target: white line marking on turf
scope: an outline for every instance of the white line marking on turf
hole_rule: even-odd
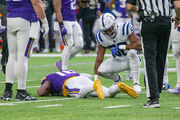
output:
[[[53,104],[55,105],[50,105],[40,106],[36,106],[36,108],[42,108],[53,107],[62,106],[62,104]]]
[[[128,94],[123,93],[121,94],[117,94],[117,96],[126,95]],[[137,93],[140,94],[145,94],[147,92],[140,92],[142,93]]]
[[[174,107],[174,109],[180,109],[180,107]]]
[[[61,98],[59,99],[53,99],[41,100],[29,101],[25,101],[13,102],[10,103],[14,104],[19,104],[26,103],[37,102],[41,102],[54,101],[60,101],[65,100],[78,99],[76,98]]]
[[[41,86],[28,86],[30,87],[25,87],[28,88],[39,88]]]
[[[108,109],[115,108],[119,108],[126,107],[130,107],[130,105],[120,105],[116,106],[111,106],[101,107],[104,108]]]
[[[33,53],[31,57],[59,57],[62,55],[60,54],[51,54],[53,53],[49,54],[37,54]],[[77,54],[76,57],[95,57],[98,55],[96,54]],[[174,57],[174,55],[173,54],[169,54],[166,56],[170,57]],[[113,56],[110,54],[105,54],[105,56]],[[142,54],[139,56],[144,56]],[[1,53],[0,56],[2,56]]]
[[[35,79],[31,80],[25,80],[29,82],[30,81],[41,81],[41,79]],[[0,82],[0,84],[2,84],[6,82],[4,81],[5,82]],[[13,81],[16,82],[18,81]]]
[[[9,103],[0,103],[0,106],[13,106],[17,104]]]

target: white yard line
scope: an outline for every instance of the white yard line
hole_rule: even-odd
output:
[[[117,96],[128,95],[125,93],[120,92],[122,93],[118,94],[117,95]],[[140,92],[142,93],[137,93],[140,94],[145,94],[147,92]]]
[[[69,100],[76,99],[78,98],[61,98],[57,99],[52,99],[42,100],[28,101],[22,101],[14,102],[4,103],[0,103],[0,106],[15,105],[18,104],[28,103],[41,102],[45,102],[58,101]]]
[[[180,109],[180,107],[174,107],[174,109]]]
[[[29,87],[25,87],[28,88],[39,88],[41,86],[27,86]]]
[[[34,52],[31,57],[59,57],[62,55],[60,54],[51,54],[53,53],[49,54],[40,54],[42,53],[38,54],[34,54]],[[77,54],[76,57],[95,57],[98,55],[96,54]],[[171,54],[166,55],[169,57],[173,57],[175,55]],[[108,57],[113,55],[109,54],[105,54],[105,56],[109,56]],[[2,56],[0,53],[0,58]],[[142,54],[139,56],[144,56]]]
[[[0,106],[15,106],[17,104],[9,103],[0,103]]]
[[[35,79],[31,80],[25,80],[29,82],[30,81],[42,81],[39,79]],[[4,84],[6,82],[0,82],[0,84]],[[18,81],[13,81],[16,82]]]
[[[53,107],[62,106],[62,104],[55,104],[53,105],[48,105],[40,106],[36,106],[36,108],[42,108]]]
[[[107,109],[116,108],[129,107],[131,106],[129,105],[120,105],[116,106],[111,106],[101,107]]]

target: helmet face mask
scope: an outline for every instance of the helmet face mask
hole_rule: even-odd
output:
[[[109,37],[113,39],[116,35],[116,33],[115,26],[112,26],[112,27],[106,30],[102,30],[102,32],[103,34],[108,36]]]
[[[112,14],[108,13],[103,14],[100,18],[99,23],[99,25],[100,29],[103,34],[112,39],[115,38],[116,34],[115,19],[115,18]]]

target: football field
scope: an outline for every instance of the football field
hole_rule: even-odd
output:
[[[13,87],[13,97],[12,101],[0,101],[0,120],[180,120],[180,95],[175,95],[171,94],[164,90],[160,97],[160,108],[142,108],[143,104],[147,102],[145,91],[144,82],[144,75],[143,62],[141,63],[141,67],[140,82],[142,89],[142,93],[140,93],[136,99],[132,98],[125,94],[120,92],[118,95],[113,98],[107,98],[102,101],[96,97],[92,97],[81,99],[77,99],[69,97],[56,96],[42,97],[38,97],[37,90],[40,85],[42,78],[51,73],[59,71],[54,64],[61,59],[58,54],[53,54],[48,56],[48,54],[43,55],[39,56],[41,54],[35,54],[29,61],[29,68],[27,80],[27,90],[30,95],[37,97],[37,100],[32,102],[26,101],[16,101],[15,98],[17,86],[17,80],[15,80]],[[70,63],[69,69],[76,71],[80,73],[88,73],[93,75],[95,59],[95,55],[84,55],[78,54],[77,56],[70,60],[69,65]],[[177,75],[175,69],[176,66],[174,57],[169,53],[169,69],[168,73],[169,81],[171,88],[175,87],[177,79]],[[2,95],[4,88],[5,76],[0,71],[0,95]],[[101,77],[102,84],[107,87],[110,87],[112,84],[112,80],[106,79]],[[126,72],[122,72],[121,74],[124,78],[123,82],[124,82],[132,87],[134,82],[131,80],[125,80]],[[105,59],[106,59],[110,56],[106,56]]]

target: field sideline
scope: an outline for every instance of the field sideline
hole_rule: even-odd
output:
[[[38,57],[39,54],[33,54],[32,58],[29,61],[29,69],[27,81],[27,91],[33,96],[37,97],[38,100],[33,102],[23,101],[16,101],[15,99],[17,84],[16,79],[13,88],[13,101],[0,101],[0,120],[47,120],[51,119],[56,120],[180,120],[180,96],[171,94],[165,91],[161,95],[160,101],[161,109],[146,109],[141,106],[146,102],[145,91],[143,79],[144,74],[143,71],[143,61],[141,65],[142,73],[141,71],[140,81],[142,88],[143,92],[139,95],[137,99],[134,99],[125,94],[120,93],[114,98],[107,98],[102,101],[97,98],[92,98],[76,99],[68,97],[51,97],[38,97],[36,92],[41,83],[41,79],[48,74],[53,72],[57,72],[57,69],[54,63],[60,59],[59,54],[54,54],[47,56],[50,54],[40,54],[43,56]],[[95,59],[95,55],[84,55],[78,54],[78,56],[73,58],[70,62],[70,69],[74,70],[81,73],[88,73],[93,75],[93,71]],[[172,54],[169,54],[169,70],[168,74],[171,87],[174,87],[176,83],[177,77],[175,69],[176,65]],[[4,90],[4,86],[5,76],[0,71],[0,96]],[[104,78],[100,78],[104,86],[108,87],[112,85],[112,81]],[[125,83],[131,86],[133,85],[133,81],[125,80],[126,71],[120,75],[122,75]],[[109,57],[108,54],[105,59]]]

